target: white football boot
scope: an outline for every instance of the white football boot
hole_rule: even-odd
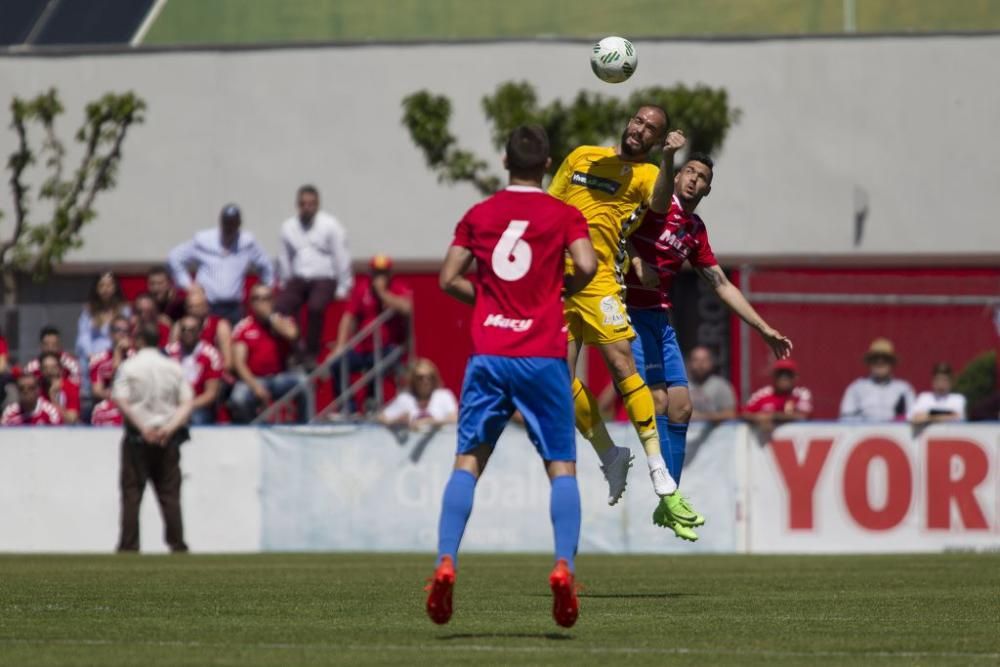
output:
[[[632,467],[632,462],[634,458],[629,448],[615,446],[614,449],[617,450],[617,456],[611,463],[605,466],[600,466],[609,485],[609,489],[608,504],[612,506],[618,502],[626,490],[628,470]]]

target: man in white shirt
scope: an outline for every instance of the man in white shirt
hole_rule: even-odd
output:
[[[304,344],[306,353],[313,362],[318,353],[326,308],[334,298],[343,299],[352,287],[351,259],[347,246],[345,230],[335,217],[319,209],[319,197],[317,189],[311,185],[303,185],[297,190],[297,214],[283,222],[281,232],[282,250],[279,256],[279,266],[283,284],[277,305],[278,312],[297,319],[302,304],[307,305],[308,323]]]
[[[966,398],[961,394],[952,392],[952,370],[949,364],[942,362],[934,366],[932,377],[932,390],[919,393],[908,417],[911,423],[918,425],[944,421],[964,421],[966,417]]]
[[[124,418],[125,432],[121,448],[121,529],[118,551],[139,551],[139,509],[146,481],[152,482],[157,495],[165,525],[165,540],[172,552],[187,552],[183,536],[180,499],[181,474],[179,445],[188,439],[187,425],[193,405],[193,393],[180,365],[162,354],[157,347],[160,333],[155,326],[144,326],[136,335],[137,353],[122,363],[113,382],[112,397]]]
[[[270,286],[274,283],[274,272],[270,258],[251,234],[241,230],[241,211],[236,205],[228,204],[220,213],[220,228],[198,231],[193,239],[177,246],[169,254],[169,264],[175,284],[181,289],[188,290],[195,283],[202,288],[209,303],[212,314],[225,318],[234,325],[242,316],[245,276],[251,271],[256,272],[262,282]],[[190,274],[192,269],[196,272],[193,281]]]
[[[859,378],[849,385],[842,399],[840,410],[840,419],[850,421],[885,422],[905,420],[914,402],[914,390],[908,382],[892,377],[897,360],[892,342],[885,338],[877,338],[871,344],[864,358],[869,370],[868,377]]]

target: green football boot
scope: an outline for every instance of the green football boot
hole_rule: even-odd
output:
[[[690,527],[699,527],[705,524],[705,517],[696,512],[685,497],[679,491],[663,498],[671,515],[679,522]]]
[[[654,510],[652,518],[655,525],[672,530],[676,537],[688,541],[693,542],[698,540],[698,536],[691,526],[685,524],[678,520],[671,512],[669,507],[668,500],[674,496],[679,495],[675,493],[670,496],[666,496],[661,498],[659,503]]]

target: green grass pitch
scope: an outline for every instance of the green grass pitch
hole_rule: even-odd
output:
[[[959,665],[1000,663],[1000,555],[957,554],[922,556],[802,557],[731,556],[641,557],[584,556],[579,559],[582,616],[575,627],[566,631],[552,622],[546,581],[551,559],[541,556],[466,555],[462,558],[451,624],[435,627],[424,615],[422,585],[433,565],[430,555],[311,554],[236,556],[0,556],[0,665],[230,665],[507,664],[792,665]]]
[[[233,0],[169,0],[144,41],[150,45],[223,43],[240,44],[267,42],[529,38],[539,36],[592,37],[619,34],[635,38],[650,37],[762,34],[792,35],[842,32],[844,0],[601,0],[539,3],[535,0]],[[982,31],[1000,29],[1000,0],[856,0],[858,32]]]

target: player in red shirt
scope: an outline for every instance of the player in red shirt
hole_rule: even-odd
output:
[[[124,316],[116,316],[112,321],[110,327],[110,334],[112,342],[112,348],[91,356],[89,362],[89,370],[92,395],[99,400],[110,399],[113,378],[115,373],[122,362],[134,354],[131,335],[131,326],[128,318]]]
[[[0,426],[11,426],[61,425],[62,421],[59,410],[50,402],[41,396],[41,383],[38,377],[30,373],[22,373],[17,380],[18,400],[7,407],[0,417]]]
[[[510,174],[510,186],[470,209],[459,223],[440,274],[440,285],[449,295],[474,306],[472,321],[473,354],[467,365],[460,405],[457,453],[453,472],[445,489],[439,527],[438,561],[425,608],[435,624],[450,620],[458,548],[471,511],[476,484],[498,438],[516,408],[523,415],[528,434],[545,463],[551,482],[551,517],[554,527],[556,564],[550,576],[554,619],[565,628],[574,625],[578,612],[573,569],[581,522],[579,490],[576,483],[574,418],[561,294],[564,286],[564,258],[568,250],[576,270],[565,279],[566,292],[572,294],[583,288],[596,272],[596,260],[583,214],[542,191],[541,181],[550,164],[548,138],[541,126],[520,126],[509,137],[504,163]],[[476,282],[464,277],[476,261]]]
[[[39,359],[41,376],[41,386],[46,397],[59,411],[62,424],[74,424],[79,421],[81,408],[80,399],[80,386],[69,380],[62,377],[63,370],[60,363],[59,355],[52,352],[48,352],[41,355]]]
[[[91,419],[92,426],[121,426],[124,422],[123,416],[117,406],[109,399],[105,399],[96,404],[92,410]]]
[[[221,356],[214,346],[199,339],[201,324],[197,318],[187,314],[179,322],[179,340],[169,344],[165,349],[167,355],[179,362],[195,396],[190,421],[192,425],[204,425],[214,423],[216,401],[219,396],[222,372]]]
[[[638,370],[653,392],[661,447],[668,459],[668,471],[679,486],[686,450],[686,436],[692,410],[684,361],[669,315],[671,305],[669,293],[674,277],[687,261],[714,289],[721,301],[759,333],[778,358],[787,358],[792,348],[792,342],[765,322],[719,267],[711,248],[705,224],[695,211],[701,200],[711,192],[715,164],[707,155],[692,153],[671,182],[672,156],[665,153],[648,210],[639,209],[633,216],[642,216],[640,224],[631,237],[631,267],[626,279],[626,306],[637,335],[632,344]],[[706,519],[694,511],[680,491],[662,497],[653,515],[654,524],[672,529],[679,538],[693,541],[699,538],[692,528],[702,525]]]
[[[80,364],[76,357],[63,350],[61,343],[61,335],[59,329],[51,325],[47,325],[40,330],[40,355],[49,352],[56,353],[59,357],[63,378],[71,381],[79,387],[81,383],[81,375]],[[35,358],[28,361],[22,369],[24,373],[30,373],[41,379],[39,358]]]
[[[778,359],[773,366],[773,380],[771,384],[760,389],[753,393],[743,410],[743,415],[746,420],[759,428],[762,434],[769,438],[775,427],[783,423],[808,419],[812,411],[812,396],[809,389],[797,385],[798,375],[798,365],[791,359]]]
[[[302,375],[287,371],[287,359],[299,333],[295,320],[275,312],[272,289],[263,283],[259,283],[252,288],[250,295],[250,314],[238,322],[233,333],[234,366],[238,380],[233,388],[230,400],[234,423],[248,423],[253,420],[259,408],[282,396],[302,382]],[[304,421],[306,414],[303,394],[299,394],[296,401],[298,421]]]

